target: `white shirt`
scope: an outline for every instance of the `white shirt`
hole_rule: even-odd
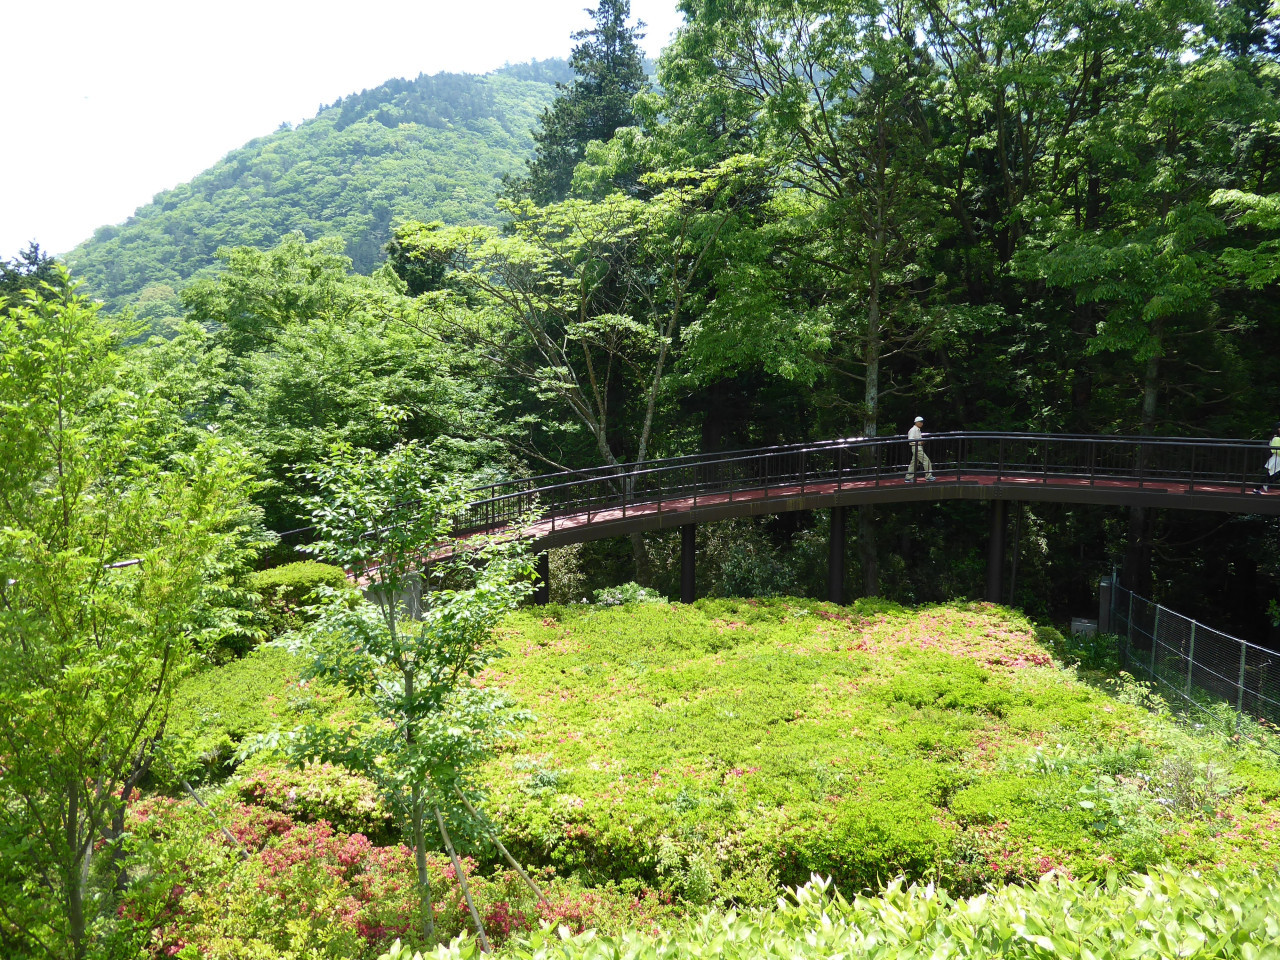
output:
[[[909,441],[921,441],[923,434],[919,425],[913,425],[908,432],[908,437]]]

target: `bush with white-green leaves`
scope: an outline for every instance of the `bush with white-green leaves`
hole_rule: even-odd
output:
[[[1062,957],[1102,960],[1162,957],[1280,959],[1280,875],[1274,870],[1243,875],[1202,875],[1166,869],[1122,879],[1113,874],[1103,881],[1075,880],[1049,875],[1031,887],[1012,886],[968,899],[955,899],[932,886],[907,885],[899,878],[880,896],[844,900],[828,882],[817,877],[776,908],[745,913],[711,911],[684,928],[653,935],[629,932],[619,937],[545,929],[503,951],[514,960],[658,960],[711,956],[731,960],[830,958],[900,960],[911,958],[1000,958],[1004,960]],[[470,960],[479,954],[473,939],[461,938],[428,955],[436,960]],[[380,960],[420,960],[397,942]]]

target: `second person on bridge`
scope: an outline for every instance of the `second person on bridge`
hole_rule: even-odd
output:
[[[914,483],[917,463],[924,467],[927,481],[935,481],[931,461],[924,452],[922,443],[923,433],[922,429],[924,418],[918,415],[908,433],[909,448],[911,453],[911,457],[905,481],[907,483]]]

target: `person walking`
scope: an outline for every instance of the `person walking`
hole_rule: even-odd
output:
[[[1270,456],[1263,468],[1267,475],[1266,481],[1259,487],[1254,488],[1253,493],[1269,493],[1269,485],[1280,471],[1280,423],[1277,423],[1273,431],[1273,437],[1270,442]]]
[[[935,481],[931,461],[924,452],[922,443],[923,433],[922,429],[924,418],[918,415],[908,433],[908,439],[911,456],[905,482],[914,484],[917,463],[924,467],[926,481]]]

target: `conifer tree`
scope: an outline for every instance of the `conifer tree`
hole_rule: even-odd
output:
[[[540,128],[534,132],[536,152],[528,167],[528,176],[513,185],[512,194],[529,198],[540,205],[557,202],[567,197],[576,165],[584,158],[586,145],[593,140],[607,142],[618,128],[635,125],[630,100],[647,84],[638,41],[643,38],[643,21],[627,27],[630,10],[629,0],[602,0],[592,13],[593,27],[571,35],[577,42],[569,62],[577,77],[572,84],[558,84],[560,95],[541,115]]]

